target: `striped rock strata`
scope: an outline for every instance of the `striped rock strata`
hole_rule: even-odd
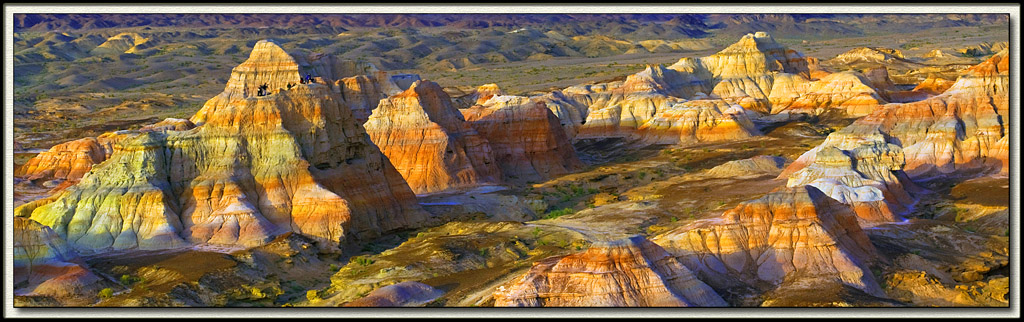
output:
[[[584,167],[558,122],[558,118],[542,103],[526,97],[516,96],[494,95],[482,105],[461,110],[466,121],[488,141],[496,161],[505,180],[514,181],[543,181],[573,172]]]
[[[708,307],[727,306],[726,302],[710,287],[696,278],[694,274],[659,246],[639,236],[623,240],[596,244],[584,252],[565,256],[552,257],[536,263],[525,275],[499,287],[494,294],[495,306],[591,307],[598,306],[637,306],[644,307],[667,306],[697,306]]]
[[[106,161],[96,165],[75,185],[46,200],[23,205],[16,210],[51,228],[74,249],[84,252],[100,252],[112,249],[162,249],[194,244],[257,246],[285,232],[301,233],[322,242],[325,250],[353,238],[369,238],[391,230],[420,226],[429,216],[417,205],[412,190],[368,138],[340,97],[323,84],[298,85],[287,90],[287,83],[298,78],[297,66],[290,56],[272,42],[259,41],[248,60],[234,69],[224,92],[211,99],[189,121],[197,126],[187,131],[149,131],[122,139]],[[255,97],[255,89],[262,83],[271,83],[272,95]]]
[[[449,96],[435,82],[417,81],[406,91],[381,101],[364,126],[371,139],[387,157],[416,193],[426,193],[476,185],[482,183],[500,183],[501,173],[486,139],[467,123],[462,114],[453,105]]]
[[[846,206],[832,199],[813,187],[779,189],[758,199],[745,202],[714,219],[701,220],[656,236],[653,241],[678,258],[704,281],[717,288],[725,289],[740,286],[770,289],[784,281],[800,278],[826,278],[850,285],[877,296],[884,295],[867,266],[876,258],[876,251],[858,224],[856,215]]]

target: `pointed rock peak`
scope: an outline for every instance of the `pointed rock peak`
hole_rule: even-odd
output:
[[[783,48],[783,46],[775,41],[770,35],[765,32],[758,32],[751,34],[748,33],[737,42],[718,53],[721,54],[729,53],[752,52],[750,51],[762,52],[773,49]]]
[[[249,58],[244,62],[234,68],[225,91],[234,94],[240,94],[247,97],[256,95],[260,86],[267,85],[268,89],[272,93],[283,89],[287,89],[289,84],[300,84],[299,67],[294,58],[273,41],[269,40],[261,40],[255,44]]]
[[[427,80],[416,80],[411,84],[407,90],[395,96],[396,97],[440,97],[451,100],[438,83]]]

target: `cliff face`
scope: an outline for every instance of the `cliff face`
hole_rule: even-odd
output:
[[[895,98],[902,101],[922,97],[919,93],[896,93],[895,88],[878,89],[872,76],[854,72],[829,73],[818,68],[817,59],[807,57],[778,43],[765,32],[744,35],[738,42],[713,55],[699,58],[683,58],[671,66],[649,65],[645,70],[629,76],[623,81],[569,87],[560,92],[565,98],[552,94],[548,100],[548,107],[556,112],[573,140],[585,139],[638,136],[642,128],[665,128],[670,123],[693,123],[689,118],[671,119],[679,116],[677,111],[671,111],[682,103],[692,101],[720,101],[751,113],[726,113],[735,115],[746,114],[763,116],[792,113],[817,115],[837,108],[849,115],[866,115]],[[759,135],[754,131],[741,131],[749,133],[740,136]],[[659,137],[650,142],[666,141]]]
[[[494,294],[495,306],[533,306],[556,307],[611,306],[727,306],[726,302],[708,286],[696,278],[692,272],[658,246],[639,236],[624,240],[595,245],[583,252],[566,256],[548,258],[534,264],[530,271],[506,285],[500,286]]]
[[[877,141],[901,148],[906,164],[901,167],[910,177],[923,177],[961,172],[967,174],[980,171],[1002,171],[1004,162],[1008,157],[1000,142],[1007,136],[1008,120],[1008,55],[1004,52],[995,55],[988,60],[965,71],[951,87],[940,95],[916,102],[886,105],[830,136],[820,147],[807,152],[782,174],[788,175],[812,163],[816,153],[823,147],[836,147],[842,150],[850,150],[850,142],[865,138],[873,138]]]
[[[706,142],[737,140],[762,135],[747,116],[743,108],[731,105],[722,100],[693,100],[672,105],[668,108],[660,109],[650,120],[640,127],[635,135],[642,142],[653,144],[674,144],[685,145]]]
[[[488,141],[496,161],[505,180],[522,181],[543,181],[575,171],[584,167],[561,127],[558,118],[540,102],[525,97],[497,95],[486,101],[483,105],[461,110],[466,121]]]
[[[368,138],[338,95],[322,84],[297,85],[272,91],[278,85],[298,80],[294,60],[272,42],[260,41],[247,61],[235,69],[224,92],[211,99],[190,119],[197,127],[186,131],[163,131],[145,132],[122,139],[106,162],[96,166],[77,183],[45,202],[27,204],[18,210],[52,229],[76,249],[89,252],[111,249],[160,249],[192,244],[261,245],[281,233],[292,231],[315,238],[328,246],[345,242],[347,238],[371,237],[390,230],[419,226],[428,216],[417,206],[412,190]],[[255,97],[255,88],[264,83],[271,84],[272,95]]]
[[[500,182],[501,174],[487,140],[465,121],[461,113],[452,104],[451,100],[435,82],[415,82],[407,91],[381,101],[365,125],[370,138],[383,152],[402,175],[416,193],[426,193],[479,184]]]
[[[652,241],[660,245],[698,273],[703,280],[714,286],[726,288],[742,285],[764,288],[770,288],[786,280],[808,277],[832,279],[853,286],[875,296],[883,294],[867,266],[876,257],[874,248],[858,224],[856,215],[846,206],[830,198],[814,187],[801,187],[778,190],[758,199],[746,202],[724,213],[720,218],[698,221],[655,237]]]

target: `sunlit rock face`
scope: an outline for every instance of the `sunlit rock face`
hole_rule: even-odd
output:
[[[436,83],[424,81],[415,83],[408,90],[381,101],[365,124],[369,136],[398,170],[416,193],[436,192],[453,188],[500,182],[501,174],[488,141],[473,128],[453,105],[450,98]]]
[[[638,235],[628,239],[596,244],[582,253],[549,258],[536,263],[526,274],[498,288],[494,295],[496,306],[591,307],[620,307],[699,306],[708,307],[727,306],[726,302],[710,287],[696,278],[694,274],[659,246]]]
[[[690,145],[702,142],[711,142],[747,139],[761,134],[747,116],[744,109],[736,105],[731,105],[722,100],[693,100],[675,104],[659,110],[650,120],[640,127],[634,136],[642,142],[653,144],[667,144]]]
[[[759,32],[745,35],[737,42],[714,55],[698,58],[683,58],[670,66],[650,65],[643,71],[626,77],[623,81],[574,86],[548,96],[548,107],[557,114],[571,139],[576,140],[624,137],[637,137],[641,129],[662,128],[667,125],[665,116],[677,114],[673,109],[691,101],[721,101],[750,112],[745,114],[773,119],[773,114],[821,114],[835,109],[852,116],[867,115],[893,99],[904,101],[923,98],[926,94],[897,91],[887,76],[874,71],[867,75],[854,71],[831,73],[819,69],[817,60],[803,55],[778,43],[767,33]],[[647,142],[664,141],[660,137]]]
[[[866,115],[887,102],[875,89],[868,85],[870,81],[862,74],[848,71],[830,74],[817,81],[805,81],[802,77],[795,75],[781,75],[775,79],[769,99],[772,103],[771,112],[776,114],[784,111],[809,114],[820,114],[829,109],[839,109],[851,116],[857,116]]]
[[[901,168],[911,177],[925,177],[958,173],[968,174],[978,172],[993,171],[998,172],[1005,168],[1003,160],[1008,159],[1007,151],[1000,142],[1007,136],[1009,110],[1008,87],[1008,56],[1004,51],[965,71],[952,86],[940,95],[916,102],[885,105],[847,127],[830,135],[820,147],[807,152],[782,174],[786,176],[812,163],[816,153],[823,147],[830,146],[849,151],[851,141],[867,138],[901,147],[905,165]]]
[[[873,222],[886,222],[897,221],[900,213],[905,212],[916,201],[909,193],[917,188],[902,171],[905,164],[903,150],[897,145],[885,142],[884,136],[879,133],[847,135],[841,131],[829,135],[824,143],[804,154],[782,172],[779,177],[788,179],[787,187],[813,186],[840,202],[852,206],[861,220]]]
[[[45,180],[60,179],[77,181],[95,165],[106,159],[108,155],[108,149],[112,151],[112,146],[103,144],[96,138],[89,137],[56,145],[44,152],[38,154],[16,170],[14,175],[30,180],[44,179]]]
[[[855,287],[873,295],[880,296],[884,294],[874,279],[868,266],[876,257],[876,251],[858,224],[857,217],[849,207],[838,202],[811,186],[775,190],[758,199],[745,202],[714,219],[701,220],[657,236],[651,239],[696,272],[702,280],[715,287],[727,288],[742,285],[759,288],[770,288],[784,281],[803,278],[828,278]]]
[[[584,167],[559,123],[559,119],[541,102],[526,97],[516,96],[496,95],[487,100],[483,105],[461,110],[466,121],[488,141],[505,181],[542,181],[573,172]]]
[[[86,253],[117,249],[162,249],[194,244],[258,246],[285,232],[301,233],[322,242],[325,249],[353,238],[368,238],[392,230],[419,226],[428,216],[416,203],[414,193],[366,135],[340,97],[324,84],[306,84],[272,90],[277,86],[299,79],[293,59],[272,42],[258,41],[249,59],[234,70],[224,92],[211,99],[189,120],[197,127],[183,131],[168,130],[144,132],[121,139],[107,160],[95,166],[79,183],[46,200],[23,205],[18,211],[53,229],[70,247]],[[255,89],[262,83],[271,83],[272,95],[255,96]]]

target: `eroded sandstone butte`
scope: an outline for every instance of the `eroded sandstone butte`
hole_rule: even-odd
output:
[[[294,85],[299,79],[298,68],[291,56],[271,41],[258,41],[248,60],[234,69],[224,92],[211,99],[189,120],[197,127],[184,131],[147,131],[121,140],[107,160],[95,166],[75,185],[46,200],[23,205],[18,211],[49,227],[75,249],[86,252],[114,249],[161,249],[193,244],[260,245],[285,232],[298,232],[332,246],[350,239],[372,237],[387,231],[418,226],[429,216],[418,206],[412,190],[369,139],[340,96],[321,83]],[[271,96],[255,96],[257,86],[270,83]]]
[[[729,108],[719,108],[719,113],[736,116],[744,114],[752,118],[764,118],[769,121],[787,119],[790,114],[819,114],[837,109],[849,115],[866,115],[896,97],[902,102],[921,95],[890,94],[894,89],[876,89],[874,76],[854,71],[831,73],[819,68],[817,59],[807,57],[778,43],[766,33],[746,34],[736,43],[711,56],[696,58],[683,58],[671,66],[654,65],[621,81],[574,86],[543,96],[548,106],[561,120],[566,132],[572,140],[620,137],[642,137],[648,142],[663,142],[663,136],[645,137],[643,129],[664,127],[672,123],[697,123],[700,127],[717,124],[686,117],[690,114],[671,111],[677,106],[693,101],[704,102],[688,104],[703,105],[734,106]],[[679,142],[665,142],[682,144],[702,140],[690,133],[681,133]],[[735,139],[758,134],[754,132],[734,137],[720,134],[719,138]],[[707,132],[730,133],[721,129],[700,129]]]
[[[835,201],[813,186],[777,190],[757,199],[745,202],[714,219],[701,220],[656,236],[653,241],[678,258],[688,267],[694,270],[702,280],[719,289],[738,287],[751,287],[759,289],[770,289],[783,282],[801,278],[824,278],[852,286],[876,296],[885,296],[869,269],[870,263],[876,260],[876,251],[858,224],[857,217],[848,206]]]
[[[499,287],[494,294],[495,306],[541,306],[546,307],[641,306],[645,307],[668,306],[700,306],[704,307],[727,306],[726,302],[713,290],[662,248],[640,236],[635,236],[627,239],[611,242],[598,243],[583,252],[571,255],[551,257],[538,262],[525,275]]]
[[[494,95],[483,104],[466,109],[460,110],[468,123],[487,139],[497,163],[505,180],[514,181],[532,181],[539,182],[570,173],[583,168],[584,164],[579,160],[575,150],[559,124],[558,118],[542,103],[526,97],[518,96]]]
[[[436,83],[428,81],[417,81],[406,91],[381,101],[364,125],[371,139],[387,157],[416,193],[436,192],[454,188],[471,186],[483,183],[499,183],[501,178],[501,171],[495,161],[488,141],[475,130],[452,103],[450,98]]]
[[[901,167],[910,177],[921,178],[958,173],[965,175],[981,172],[1003,172],[1009,151],[1005,148],[1009,125],[1009,91],[1008,52],[1004,51],[977,65],[966,70],[949,89],[937,96],[916,102],[886,105],[841,130],[831,134],[819,147],[807,152],[783,172],[782,176],[788,176],[813,163],[818,152],[824,147],[835,147],[841,150],[849,150],[851,141],[873,138],[877,141],[901,148],[906,163]]]

